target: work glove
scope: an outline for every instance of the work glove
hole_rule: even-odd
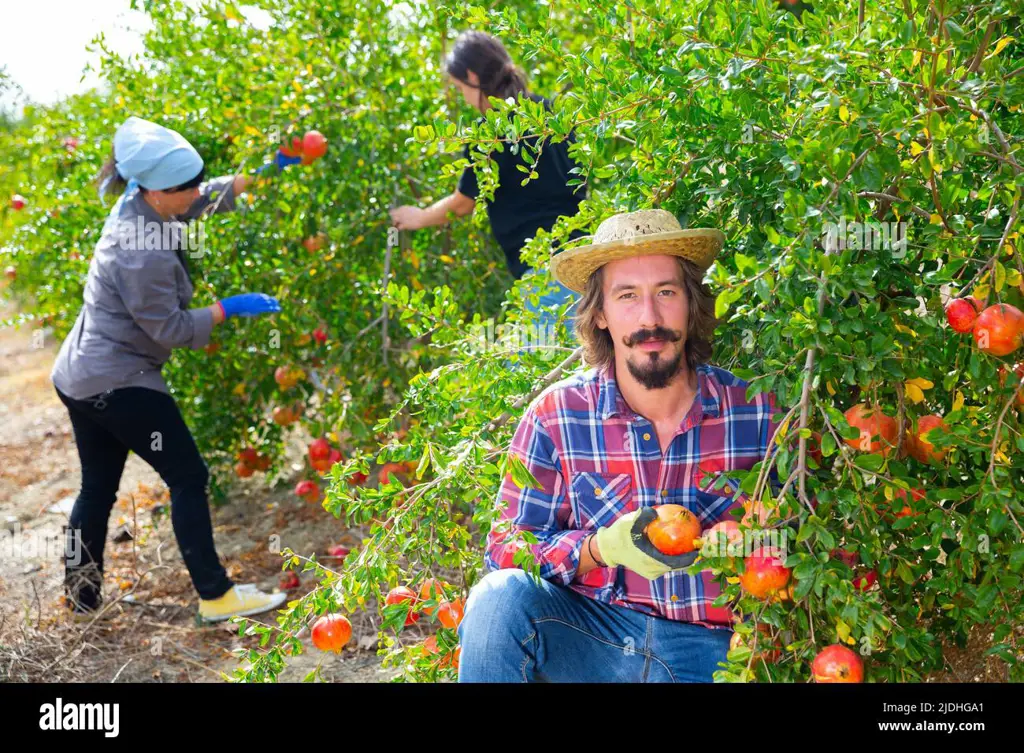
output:
[[[302,159],[301,156],[290,156],[285,154],[283,150],[279,148],[275,154],[272,161],[264,164],[256,170],[256,173],[262,173],[273,167],[280,171],[291,165],[300,163]]]
[[[235,316],[253,316],[281,311],[280,305],[276,299],[263,293],[245,293],[223,299],[219,303],[225,319]]]
[[[649,580],[656,579],[671,571],[688,567],[699,557],[699,550],[679,555],[666,555],[656,549],[644,533],[647,526],[658,517],[654,507],[645,507],[622,516],[610,525],[599,529],[595,535],[601,558],[608,567],[623,566]]]

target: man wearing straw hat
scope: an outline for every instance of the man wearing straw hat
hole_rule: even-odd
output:
[[[532,473],[539,486],[520,488],[508,474],[501,489],[502,517],[489,533],[485,556],[490,572],[471,590],[460,632],[460,682],[709,682],[728,652],[733,617],[730,608],[713,605],[721,590],[708,571],[692,577],[684,571],[696,558],[696,552],[669,557],[656,550],[642,533],[658,504],[675,503],[695,513],[703,529],[732,518],[731,511],[748,503],[727,473],[749,468],[762,459],[776,429],[774,397],[765,393],[746,399],[747,383],[708,363],[714,326],[714,299],[701,278],[725,243],[722,232],[712,229],[682,229],[673,214],[657,209],[614,215],[600,224],[591,244],[562,252],[552,257],[553,278],[581,295],[575,326],[589,368],[550,386],[533,401],[519,424],[510,449]],[[540,583],[521,569],[515,555],[525,545],[521,533],[531,534],[533,556],[540,569]],[[746,511],[745,520],[764,515],[759,508]],[[729,480],[715,489],[722,474]]]

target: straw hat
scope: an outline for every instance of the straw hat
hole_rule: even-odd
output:
[[[682,229],[676,217],[669,212],[655,209],[616,214],[604,220],[599,226],[590,244],[562,251],[551,257],[551,272],[556,280],[571,290],[582,293],[591,274],[604,265],[614,260],[647,255],[675,255],[695,262],[703,271],[708,268],[724,245],[725,235],[717,229]]]

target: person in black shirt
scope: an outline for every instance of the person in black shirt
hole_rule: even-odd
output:
[[[503,250],[510,273],[518,280],[531,270],[520,258],[520,249],[539,229],[550,230],[560,216],[575,216],[587,194],[585,185],[566,185],[579,176],[569,172],[576,165],[567,152],[575,136],[559,143],[527,136],[522,139],[534,152],[540,147],[540,156],[536,168],[537,177],[522,185],[524,175],[516,166],[525,163],[522,148],[515,154],[508,148],[490,155],[498,172],[499,184],[487,208],[493,235]],[[488,97],[529,99],[550,109],[551,101],[529,91],[524,78],[499,40],[483,32],[469,31],[460,35],[445,63],[445,69],[468,103],[482,113],[491,108]],[[446,224],[449,212],[460,218],[473,212],[479,192],[475,170],[470,166],[465,169],[454,192],[428,207],[402,206],[391,210],[392,224],[399,229],[411,230]],[[577,299],[576,294],[555,282],[542,287],[541,306],[546,307]],[[569,240],[582,236],[582,231],[573,231]],[[465,155],[468,160],[470,152],[467,145]],[[551,321],[543,313],[541,319]]]

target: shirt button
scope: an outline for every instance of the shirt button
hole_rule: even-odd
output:
[[[650,433],[645,433],[643,435],[643,439],[646,441],[648,441],[652,438],[651,437]]]
[[[662,489],[664,490],[661,490],[661,495],[662,497],[666,497],[668,493],[666,489]]]
[[[727,485],[724,488],[725,493],[728,494],[732,494],[733,490],[731,486]]]
[[[594,491],[595,495],[599,497],[603,496],[603,489],[599,487],[594,487]]]

